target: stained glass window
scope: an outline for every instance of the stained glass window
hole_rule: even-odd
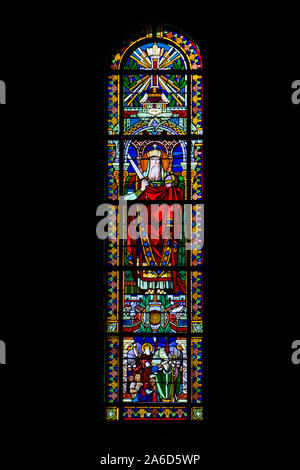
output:
[[[203,313],[203,136],[203,93],[202,60],[198,47],[188,36],[165,25],[149,26],[126,39],[109,57],[105,77],[106,94],[105,175],[105,197],[109,207],[108,239],[105,243],[103,305],[103,317],[105,341],[104,404],[104,419],[108,421],[150,420],[202,421],[205,410],[203,399],[203,343],[205,336]]]

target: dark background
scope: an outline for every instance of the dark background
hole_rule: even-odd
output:
[[[7,366],[1,366],[1,454],[11,465],[21,462],[83,463],[93,467],[99,457],[106,454],[142,455],[147,451],[200,452],[205,462],[213,463],[217,457],[225,464],[252,459],[267,463],[275,458],[288,465],[296,455],[297,428],[299,421],[299,367],[291,365],[291,342],[299,338],[298,315],[298,203],[299,107],[291,104],[291,83],[299,77],[297,68],[296,15],[291,12],[274,9],[266,15],[257,10],[204,12],[200,3],[191,14],[184,5],[173,13],[161,8],[134,14],[124,6],[111,18],[107,11],[73,11],[50,10],[34,11],[9,17],[8,28],[2,30],[0,76],[7,83],[7,106],[1,106],[2,274],[1,338],[7,342]],[[157,424],[108,425],[99,421],[99,368],[101,364],[98,302],[100,271],[96,262],[96,305],[95,300],[95,249],[92,245],[93,213],[99,202],[101,139],[103,104],[103,61],[112,42],[131,27],[138,28],[145,20],[166,22],[188,33],[200,47],[205,67],[206,175],[209,192],[207,220],[209,239],[208,277],[209,281],[209,416],[206,422],[199,425],[169,425],[166,430]],[[96,240],[96,260],[101,248]],[[241,449],[244,456],[241,461],[238,456]]]

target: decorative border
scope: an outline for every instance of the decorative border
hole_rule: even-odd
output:
[[[118,325],[119,319],[119,271],[113,271],[107,273],[107,278],[106,287],[107,289],[105,299],[106,303],[105,308],[106,313],[105,324],[105,329],[106,333],[118,333],[119,329],[119,323]]]
[[[191,75],[191,89],[192,93],[191,106],[192,134],[203,134],[203,80],[202,76],[196,75]]]
[[[192,395],[191,397],[192,403],[202,403],[203,397],[203,338],[192,338],[191,342],[192,354],[191,380],[192,384]]]
[[[120,130],[120,102],[119,98],[120,94],[120,80],[119,75],[112,75],[108,77],[108,111],[107,120],[108,134],[119,134]]]
[[[198,200],[203,199],[203,140],[196,140],[192,142],[192,165],[193,163],[192,177],[191,198],[194,200]]]
[[[120,371],[119,362],[119,357],[120,352],[119,343],[119,338],[111,338],[106,339],[105,345],[106,349],[106,391],[106,398],[107,402],[112,403],[119,403],[119,375]]]
[[[108,199],[115,201],[117,201],[119,196],[119,182],[120,160],[120,145],[118,141],[114,140],[108,140],[106,146],[106,157],[107,163],[106,174],[106,178],[107,182],[105,190],[105,194]]]
[[[192,318],[192,333],[201,334],[203,333],[203,273],[198,273],[192,272],[191,275],[192,297],[191,301],[192,305],[191,304]]]
[[[171,30],[169,26],[165,25],[160,27],[157,33],[157,37],[167,39],[173,42],[177,47],[179,46],[181,50],[183,50],[187,57],[190,65],[191,69],[195,70],[202,69],[202,60],[200,52],[197,46],[185,36],[180,32],[175,32]]]
[[[188,414],[188,409],[184,407],[163,408],[155,407],[125,407],[123,413],[123,420],[149,420],[154,421],[169,420],[169,419],[173,420],[182,421],[187,420]]]
[[[204,233],[203,228],[203,221],[202,219],[203,215],[201,206],[193,205],[192,212],[192,224],[193,240],[192,261],[192,266],[196,267],[198,266],[202,266],[203,262],[203,254],[202,250]]]
[[[202,407],[200,408],[192,408],[191,419],[194,421],[202,421],[204,420],[204,416],[203,409]]]
[[[120,65],[123,57],[126,53],[129,48],[140,41],[144,39],[151,38],[153,37],[152,26],[150,26],[146,25],[144,30],[141,31],[139,37],[136,32],[132,33],[134,34],[134,39],[129,36],[122,41],[121,47],[118,51],[113,53],[111,57],[111,59],[110,68],[114,70],[119,70],[120,69]]]
[[[119,408],[117,407],[112,407],[108,408],[108,406],[105,410],[105,417],[106,421],[118,421],[119,419]]]

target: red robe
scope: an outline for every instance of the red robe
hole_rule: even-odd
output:
[[[168,266],[178,266],[178,250],[180,241],[173,225],[170,230],[171,238],[165,239],[162,238],[168,219],[172,220],[173,222],[177,220],[176,215],[181,215],[177,212],[183,210],[178,205],[174,207],[172,203],[152,213],[152,217],[156,219],[156,227],[151,224],[151,206],[147,206],[148,212],[148,224],[149,242],[151,246],[155,262],[155,266],[160,267],[165,271]],[[183,201],[183,191],[180,187],[168,188],[164,185],[153,187],[153,185],[149,185],[137,200],[142,201],[152,201],[158,204],[166,204],[167,201]],[[129,217],[127,240],[127,248],[129,261],[132,266],[137,266],[137,259],[139,259],[139,267],[145,262],[146,258],[142,248],[142,242],[140,237],[135,241],[130,235],[130,223],[137,219],[135,217]],[[186,293],[186,288],[184,283],[179,276],[179,272],[175,270],[171,272],[171,278],[154,278],[155,282],[162,281],[169,281],[173,282],[174,293]],[[167,266],[162,264],[163,257],[169,253]],[[143,273],[141,270],[139,274],[142,280],[150,282],[148,278],[143,278]],[[137,273],[133,272],[136,283],[137,281]]]

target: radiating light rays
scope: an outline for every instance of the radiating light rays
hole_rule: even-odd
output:
[[[175,82],[164,76],[158,76],[154,81],[154,77],[150,72],[150,70],[165,70],[177,60],[182,58],[181,54],[174,47],[170,46],[163,47],[161,43],[157,44],[155,43],[150,46],[146,44],[144,48],[140,47],[135,50],[131,53],[130,58],[138,64],[145,70],[146,75],[141,77],[129,88],[129,92],[124,101],[126,106],[130,106],[137,96],[149,88],[152,89],[159,87],[161,91],[165,92],[174,98],[179,106],[185,106],[185,98],[182,94],[182,91]]]
[[[161,83],[161,79],[168,83],[171,87],[172,88],[176,89],[175,90],[176,92],[176,90],[180,91],[180,88],[176,85],[175,84],[175,83],[170,80],[165,76],[161,76],[160,78],[159,76],[159,80]],[[162,86],[166,86],[162,83],[161,84]]]
[[[164,91],[172,96],[177,102],[181,106],[185,105],[185,98],[182,94],[182,91],[175,83],[165,76],[161,75],[163,76],[158,76],[158,83],[162,91]],[[127,106],[128,106],[134,101],[136,97],[149,87],[150,83],[152,87],[154,87],[152,81],[153,75],[147,74],[139,79],[134,85],[129,88],[129,93],[124,100]]]
[[[179,104],[181,106],[185,104],[185,97],[183,97],[180,93],[180,88],[176,86],[173,82],[166,77],[161,75],[158,79],[161,86],[163,90],[164,90],[171,94]]]
[[[132,52],[130,56],[133,60],[137,62],[142,68],[149,69],[157,68],[158,70],[163,69],[169,66],[178,59],[182,58],[180,53],[173,47],[168,48],[170,49],[165,49],[162,47],[157,47],[155,42],[152,48],[146,48],[147,53],[140,48]],[[157,60],[157,64],[154,68],[153,59]]]
[[[146,76],[142,78],[133,86],[128,90],[131,92],[125,99],[125,103],[126,103],[128,107],[134,100],[144,89],[148,87],[148,86],[151,81],[151,76],[147,75]]]
[[[167,59],[166,59],[161,63],[160,64],[160,68],[165,68],[172,64],[172,63],[180,57],[180,54],[176,51]]]
[[[134,51],[130,57],[134,60],[138,62],[141,66],[147,68],[151,68],[152,66],[151,62],[144,51],[140,48],[138,48],[138,49]],[[137,51],[139,51],[140,54],[139,55]]]

